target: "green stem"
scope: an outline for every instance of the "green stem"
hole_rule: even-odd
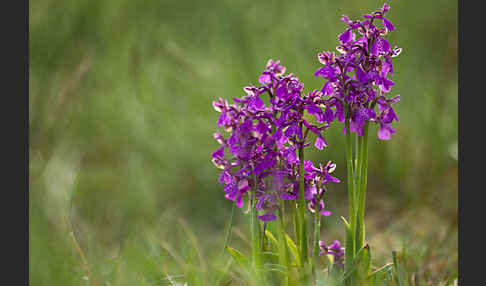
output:
[[[355,182],[355,177],[352,147],[351,135],[350,128],[349,116],[347,114],[345,124],[346,134],[347,156],[347,185],[348,189],[349,209],[349,221],[351,229],[355,229],[354,228],[356,216]],[[354,258],[355,251],[354,242],[350,242],[350,244],[346,246],[347,252],[350,252]]]
[[[278,230],[279,240],[280,262],[280,264],[285,265],[286,269],[287,276],[284,281],[282,285],[289,285],[289,277],[291,269],[291,267],[288,252],[286,239],[284,213],[285,215],[285,203],[282,199],[280,202],[279,217],[279,225]]]
[[[356,179],[355,177],[356,182],[355,185],[357,189],[357,198],[356,202],[360,201],[359,200],[359,192],[361,183],[361,174],[363,166],[363,154],[362,150],[363,146],[363,141],[364,136],[357,136],[357,140],[356,138],[357,144],[356,152],[357,156],[357,166]]]
[[[363,159],[362,161],[363,154],[362,150],[363,140],[363,136],[357,136],[356,141],[356,154],[355,152],[357,158],[355,163],[355,174],[354,178],[355,182],[355,210],[356,212],[355,217],[356,219],[353,230],[353,234],[355,249],[355,254],[361,249],[362,245],[360,242],[362,235],[361,236],[362,227],[361,223],[359,219],[359,202],[361,194],[361,176],[363,165]]]
[[[349,210],[349,229],[347,226],[345,245],[345,266],[344,264],[345,271],[349,271],[353,264],[356,250],[355,245],[355,239],[354,232],[356,212],[355,199],[355,188],[354,184],[355,180],[354,171],[354,166],[352,150],[352,144],[350,130],[350,116],[349,107],[347,107],[345,119],[346,138],[347,156],[347,186],[348,190]],[[348,277],[345,281],[345,285],[351,285],[352,281],[352,277]]]
[[[263,251],[268,251],[268,245],[266,245],[266,239],[265,232],[267,228],[267,225],[265,221],[263,224],[263,228],[261,238],[261,244],[260,249]]]
[[[300,243],[301,260],[302,258],[304,269],[309,258],[307,252],[308,247],[307,242],[307,235],[305,213],[306,204],[305,201],[304,169],[304,152],[303,148],[299,148],[299,159],[300,163],[299,182],[299,211],[300,233]]]
[[[365,225],[364,221],[365,205],[366,196],[367,178],[368,153],[368,149],[367,145],[368,141],[368,124],[367,122],[363,128],[362,144],[361,144],[359,160],[360,171],[359,178],[359,191],[358,202],[357,219],[356,248],[358,250],[362,248],[364,244],[365,234]]]
[[[236,199],[235,201],[232,205],[231,216],[230,214],[229,223],[226,232],[223,248],[221,253],[221,257],[223,256],[226,251],[226,246],[228,246],[229,241],[231,233],[233,221],[233,219],[236,203]]]
[[[320,249],[319,250],[320,230],[321,222],[319,210],[319,203],[318,201],[315,207],[314,220],[314,247],[313,252],[312,271],[315,278],[316,276],[316,271],[318,264],[318,260]]]
[[[261,260],[260,257],[260,232],[259,223],[257,217],[257,212],[255,207],[256,199],[255,194],[251,194],[251,228],[252,246],[253,258],[253,262],[256,268],[256,269],[260,269]],[[255,183],[255,193],[257,188]]]
[[[298,208],[298,204],[295,203],[294,202],[292,212],[293,210],[293,217],[294,227],[295,241],[298,243],[300,243],[300,230],[301,232],[299,217]]]

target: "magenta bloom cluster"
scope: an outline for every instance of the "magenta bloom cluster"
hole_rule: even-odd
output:
[[[390,78],[394,73],[392,59],[401,53],[401,48],[396,47],[392,48],[390,44],[384,37],[389,31],[394,31],[394,26],[385,16],[390,7],[385,3],[381,9],[365,15],[363,21],[356,20],[352,21],[344,15],[341,19],[347,26],[346,31],[338,36],[340,44],[337,48],[338,54],[328,51],[318,52],[318,59],[323,66],[315,72],[315,76],[321,76],[327,80],[321,91],[326,99],[324,103],[327,107],[326,112],[328,122],[336,118],[343,123],[346,119],[350,124],[350,132],[356,132],[360,137],[363,133],[363,128],[367,122],[374,122],[379,124],[378,138],[382,140],[388,140],[395,130],[391,125],[393,121],[399,121],[391,105],[401,100],[399,94],[389,99],[385,96],[390,90],[394,83]],[[381,28],[375,25],[380,24]]]
[[[212,104],[220,114],[218,121],[218,131],[213,136],[221,145],[212,155],[212,162],[222,170],[218,182],[224,184],[225,197],[234,201],[240,209],[243,205],[243,195],[253,192],[256,200],[255,208],[265,212],[257,218],[263,221],[271,221],[276,219],[276,212],[279,207],[279,200],[294,200],[298,199],[300,159],[297,154],[299,149],[307,148],[312,144],[309,134],[314,134],[313,146],[322,150],[327,144],[322,134],[332,120],[327,113],[322,111],[325,102],[320,91],[316,90],[307,94],[303,93],[304,84],[291,74],[285,74],[286,68],[277,61],[269,60],[264,71],[258,80],[259,85],[250,85],[244,88],[246,94],[240,98],[234,98],[234,103],[229,103],[220,98]],[[311,211],[318,211],[323,215],[330,215],[329,211],[324,210],[323,196],[328,182],[340,182],[337,178],[330,175],[335,169],[335,164],[329,162],[325,165],[316,166],[310,161],[304,161],[305,198]],[[312,122],[304,119],[304,112],[314,115]]]

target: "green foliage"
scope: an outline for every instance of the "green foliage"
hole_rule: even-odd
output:
[[[290,251],[292,254],[293,255],[296,267],[300,269],[303,265],[302,264],[301,258],[297,247],[295,243],[290,236],[286,235],[287,246],[289,247]]]
[[[240,266],[244,267],[248,267],[249,263],[248,259],[239,251],[228,246],[226,246],[226,249],[228,252]]]

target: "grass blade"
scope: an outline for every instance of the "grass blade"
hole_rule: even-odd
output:
[[[301,260],[298,249],[294,241],[286,234],[286,238],[287,244],[295,260],[296,264],[296,265],[300,270],[302,266],[301,261]]]
[[[226,246],[226,249],[228,252],[238,264],[244,268],[246,268],[248,265],[248,258],[245,256],[239,251],[229,246]]]

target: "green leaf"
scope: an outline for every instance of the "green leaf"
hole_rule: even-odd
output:
[[[352,276],[356,271],[361,263],[364,261],[366,254],[367,250],[364,250],[367,248],[362,248],[357,254],[355,258],[351,260],[351,261],[348,265],[348,267],[344,272],[341,279],[343,281],[349,278],[350,278],[354,277]]]
[[[265,255],[269,257],[273,257],[276,258],[274,257],[278,258],[280,256],[276,253],[272,252],[262,252],[262,255]]]
[[[351,228],[349,223],[348,223],[344,217],[341,217],[345,225],[345,271],[350,271],[350,268],[354,259],[354,241]]]
[[[392,251],[393,260],[394,268],[394,274],[396,282],[399,286],[405,286],[405,280],[403,276],[404,276],[402,269],[398,262],[399,262],[398,259],[396,252],[397,251]]]
[[[363,247],[363,243],[364,229],[363,230],[364,224],[363,220],[364,218],[362,216],[358,215],[356,221],[354,234],[355,236],[355,240],[354,245],[355,249],[358,249]]]
[[[290,250],[293,255],[296,262],[297,267],[300,268],[301,268],[301,259],[296,245],[294,241],[286,234],[286,238],[287,244]]]
[[[371,263],[371,255],[369,245],[367,245],[369,244],[365,245],[363,249],[364,249],[363,261],[361,264],[363,272],[367,277],[369,274]]]
[[[385,275],[390,274],[393,269],[393,263],[388,263],[377,269],[372,272],[368,277],[372,283],[375,279],[376,279]]]
[[[245,267],[248,265],[248,259],[239,251],[235,249],[228,246],[226,246],[226,249],[228,252],[233,258],[240,266]]]
[[[268,264],[264,264],[265,270],[268,272],[276,272],[281,274],[285,277],[287,274],[285,270],[286,270],[286,267],[284,265],[276,264],[272,264],[266,263]]]
[[[366,283],[364,282],[368,280],[369,272],[370,268],[371,258],[369,247],[370,246],[366,245],[359,251],[362,252],[362,260],[358,262],[358,274],[357,272],[358,280],[362,283]]]
[[[271,232],[267,229],[266,231],[265,229],[265,234],[267,238],[271,241],[272,245],[273,245],[278,248],[278,242]]]

